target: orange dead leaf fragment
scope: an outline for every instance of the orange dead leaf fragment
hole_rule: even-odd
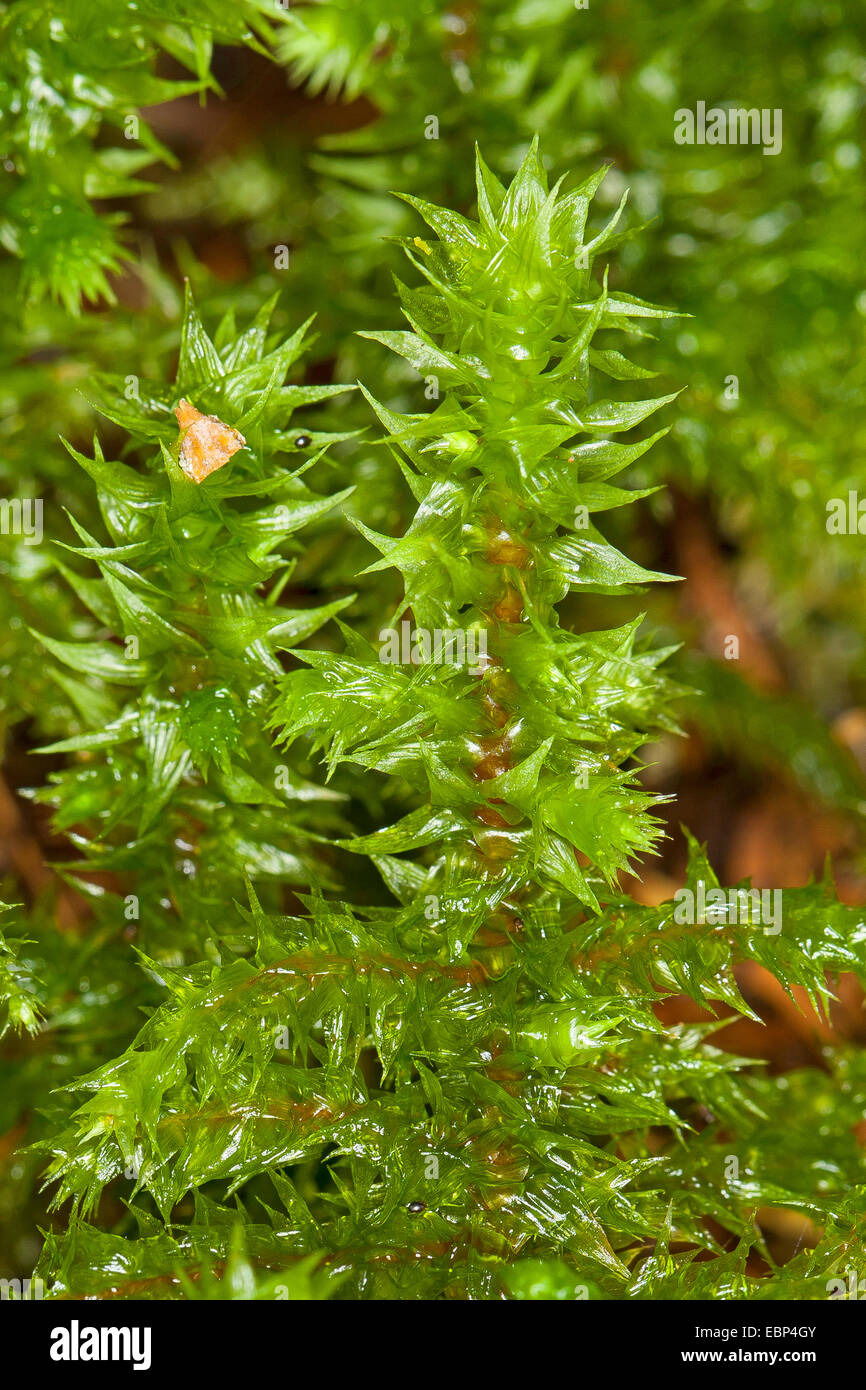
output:
[[[214,416],[203,414],[183,398],[174,411],[181,430],[180,465],[188,477],[199,483],[211,473],[224,466],[235,453],[245,446],[246,442],[241,434]]]

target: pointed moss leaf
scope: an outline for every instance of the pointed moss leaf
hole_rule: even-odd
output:
[[[356,853],[382,855],[418,848],[438,841],[461,829],[463,822],[461,818],[447,811],[433,811],[427,808],[420,808],[393,825],[369,835],[335,842],[343,848]]]
[[[548,557],[557,568],[565,583],[573,587],[611,589],[624,584],[643,584],[651,582],[671,582],[677,577],[658,572],[648,571],[633,562],[607,543],[593,527],[587,527],[552,545]]]
[[[480,371],[476,365],[454,354],[428,344],[418,334],[402,331],[364,332],[358,335],[379,342],[407,360],[412,367],[421,375],[435,374],[447,383],[454,382],[470,383],[478,377]]]
[[[607,432],[617,432],[629,429],[638,424],[656,411],[676,398],[676,393],[651,400],[635,402],[599,401],[580,413],[583,428]]]
[[[222,363],[213,343],[205,331],[197,311],[188,281],[185,288],[185,299],[177,377],[181,391],[194,390],[197,385],[208,382],[224,374]]]
[[[33,631],[34,638],[63,663],[82,673],[95,676],[112,683],[133,684],[145,679],[149,670],[147,662],[138,659],[126,658],[123,649],[110,642],[70,643],[57,640]]]

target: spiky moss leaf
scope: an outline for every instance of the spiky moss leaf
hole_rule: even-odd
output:
[[[749,926],[723,931],[674,921],[675,901],[654,910],[619,902],[566,932],[554,929],[554,914],[540,912],[510,941],[450,957],[441,922],[429,918],[423,898],[395,911],[353,912],[314,896],[304,918],[272,917],[253,900],[244,955],[179,973],[151,967],[170,994],[126,1054],[74,1086],[93,1093],[52,1147],[59,1194],[91,1207],[105,1184],[129,1170],[167,1216],[188,1190],[219,1180],[231,1191],[267,1170],[294,1205],[292,1222],[278,1222],[270,1254],[277,1260],[323,1250],[346,1276],[349,1296],[426,1296],[472,1283],[480,1296],[530,1297],[522,1276],[537,1275],[548,1289],[585,1284],[593,1297],[763,1296],[763,1284],[745,1271],[746,1254],[760,1239],[755,1215],[770,1205],[799,1211],[825,1231],[824,1248],[830,1275],[850,1247],[866,1160],[853,1132],[866,1100],[866,1072],[856,1051],[832,1058],[833,1092],[815,1069],[772,1078],[712,1043],[720,1022],[664,1028],[653,1006],[685,989],[700,1002],[719,1000],[746,1017],[750,1009],[729,982],[737,960],[754,959],[788,970],[784,943]],[[810,920],[812,988],[859,952],[860,913],[834,905],[832,923],[810,890],[793,890],[795,911]],[[282,1175],[321,1156],[327,1146],[333,1189],[302,1193]],[[417,1280],[393,1258],[406,1244],[425,1253],[426,1277]],[[733,1262],[706,1231],[708,1215],[740,1240]],[[484,1254],[487,1282],[465,1264],[469,1232]],[[131,1267],[159,1244],[124,1242]],[[372,1048],[383,1071],[375,1082],[359,1059]],[[553,1268],[511,1271],[515,1253]],[[694,845],[690,882],[706,873],[706,860]],[[638,941],[655,915],[659,920],[651,949]],[[174,1225],[175,1240],[195,1240],[195,1229]],[[171,1262],[162,1251],[161,1280],[170,1287]],[[693,1261],[698,1251],[712,1253],[708,1268]],[[793,1269],[780,1286],[802,1287]]]
[[[14,916],[11,922],[7,919],[7,914],[13,912],[13,906],[0,903],[0,917],[6,919],[6,931],[0,931],[0,1040],[9,1031],[36,1033],[39,1029],[42,1021],[41,982],[32,972],[31,968],[20,959],[20,949],[28,943],[8,938],[7,933],[9,926],[15,926]]]
[[[555,605],[573,590],[614,595],[668,576],[650,572],[618,552],[589,521],[589,515],[629,501],[633,494],[608,487],[606,477],[635,458],[643,445],[620,446],[595,437],[629,430],[675,398],[670,394],[641,402],[596,398],[596,375],[608,363],[592,364],[588,355],[595,332],[630,315],[663,317],[669,312],[630,298],[613,298],[587,274],[587,258],[605,245],[604,234],[583,246],[584,203],[595,185],[572,195],[549,189],[535,143],[494,213],[477,222],[410,198],[438,238],[409,243],[409,257],[429,282],[422,305],[430,328],[421,327],[413,302],[405,311],[414,331],[367,334],[405,358],[416,372],[435,376],[445,396],[427,417],[400,415],[371,400],[393,443],[406,454],[419,509],[404,536],[393,538],[356,524],[383,557],[369,568],[395,567],[404,579],[405,605],[430,646],[406,654],[403,636],[386,652],[390,629],[382,628],[379,650],[347,658],[322,657],[319,672],[290,675],[275,713],[288,743],[302,734],[323,749],[331,767],[346,759],[402,777],[440,802],[502,827],[503,834],[474,836],[486,860],[511,854],[536,871],[558,856],[542,825],[581,852],[608,882],[635,854],[650,849],[658,832],[648,812],[654,800],[606,776],[634,753],[652,726],[671,721],[664,700],[674,691],[652,674],[653,660],[633,652],[634,630],[628,631],[619,664],[609,659],[605,636],[572,639],[559,632]],[[533,806],[503,806],[498,773],[533,756],[546,747]],[[558,882],[583,902],[596,900],[567,849]],[[435,633],[460,634],[444,650],[431,647]],[[525,846],[519,825],[528,816],[533,824]],[[551,507],[569,497],[571,513]],[[488,176],[479,161],[479,189]],[[580,784],[592,772],[593,789]]]
[[[532,796],[572,776],[589,809],[597,802],[596,775],[609,790],[665,699],[643,701],[660,653],[632,650],[633,633],[589,634],[572,642],[556,628],[552,595],[521,553],[526,532],[471,525],[488,489],[507,505],[516,486],[532,523],[532,468],[572,436],[519,434],[525,456],[511,457],[503,429],[501,474],[472,431],[479,398],[460,402],[461,424],[436,435],[435,457],[417,462],[413,489],[422,507],[432,497],[406,589],[451,618],[470,563],[478,569],[477,610],[458,625],[464,631],[494,598],[495,580],[480,565],[502,566],[524,605],[496,629],[529,733],[509,760],[498,758],[468,709],[479,678],[469,670],[388,672],[376,688],[377,652],[351,643],[346,658],[315,657],[297,683],[291,717],[337,759],[352,737],[356,713],[344,699],[336,739],[327,737],[346,660],[366,700],[360,730],[370,768],[412,773],[422,790],[416,824],[486,806],[505,823],[480,821],[471,844],[451,835],[443,853],[412,864],[374,853],[403,900],[401,909],[347,910],[313,897],[303,918],[270,918],[253,903],[248,938],[221,950],[218,965],[172,974],[156,961],[149,967],[174,996],[125,1056],[88,1080],[95,1093],[53,1147],[63,1193],[90,1205],[127,1159],[165,1214],[188,1188],[211,1180],[231,1189],[290,1165],[292,1224],[283,1251],[328,1249],[354,1297],[502,1297],[515,1253],[550,1265],[552,1285],[566,1276],[608,1296],[639,1295],[662,1279],[684,1297],[703,1290],[722,1297],[747,1289],[745,1259],[761,1240],[754,1221],[763,1204],[784,1204],[821,1222],[835,1259],[854,1222],[863,1159],[850,1131],[863,1082],[836,1069],[847,1103],[827,1117],[825,1088],[789,1114],[788,1080],[756,1079],[748,1062],[712,1044],[720,1021],[665,1029],[657,1018],[657,1004],[685,989],[747,1014],[730,979],[737,955],[777,964],[788,948],[748,920],[714,936],[707,921],[679,922],[674,904],[651,910],[617,902],[602,912],[564,840],[531,820]],[[857,913],[827,923],[824,902],[804,904],[793,968],[817,1000],[825,993],[824,971],[857,958],[861,929]],[[534,195],[535,164],[510,201],[481,173],[493,218],[519,227],[536,205],[542,214],[541,259],[549,262],[556,219],[547,197]],[[454,483],[469,499],[442,511],[467,551],[453,558],[442,598],[422,548]],[[819,1127],[834,1180],[814,1164],[794,1183],[790,1163],[805,1129]],[[537,868],[555,840],[567,890],[555,892]],[[717,1217],[741,1243],[719,1263],[723,1243],[706,1226]],[[615,846],[622,850],[638,817],[622,806]],[[663,916],[662,950],[640,939],[657,911]],[[531,681],[541,665],[542,717],[531,722]],[[613,318],[648,315],[645,306],[619,300]],[[488,688],[493,703],[508,713],[509,691],[500,683]],[[740,1174],[726,1171],[732,1142],[740,1146]],[[598,702],[583,691],[582,670],[593,673]],[[583,225],[586,210],[574,203],[563,220]],[[696,854],[691,880],[710,881]],[[633,949],[620,950],[620,935],[634,929]],[[322,702],[307,720],[304,693]],[[602,896],[600,863],[587,867]],[[782,1162],[762,1164],[783,1143]],[[595,725],[597,702],[608,722]],[[473,360],[474,380],[488,380]]]
[[[93,697],[77,701],[88,730],[50,746],[74,758],[37,797],[55,806],[57,829],[74,829],[74,843],[85,855],[82,871],[136,872],[136,919],[164,935],[163,952],[198,952],[214,928],[213,907],[241,888],[244,872],[311,883],[317,872],[309,829],[337,828],[335,795],[321,792],[281,761],[260,728],[266,700],[283,669],[279,654],[306,640],[352,601],[351,595],[310,607],[284,607],[278,599],[302,548],[296,535],[344,503],[349,489],[325,498],[311,492],[297,472],[275,466],[271,449],[282,450],[286,410],[279,400],[282,380],[305,346],[306,324],[281,344],[272,342],[267,331],[274,300],[264,305],[248,328],[210,339],[188,290],[176,383],[143,385],[137,401],[126,401],[122,413],[131,430],[129,448],[143,453],[141,466],[107,460],[96,440],[92,458],[66,447],[95,485],[109,538],[105,545],[73,518],[80,546],[64,545],[60,571],[93,618],[91,641],[39,637],[49,654],[88,682]],[[177,462],[178,427],[169,406],[187,396],[218,411],[228,426],[256,416],[247,444],[227,465],[196,485]],[[320,861],[321,880],[331,882],[329,867]],[[302,825],[296,807],[307,802]]]
[[[0,91],[4,116],[4,151],[7,156],[0,207],[0,242],[21,261],[21,297],[31,304],[49,296],[62,302],[68,314],[79,315],[82,300],[115,302],[108,276],[118,270],[126,254],[117,232],[126,216],[94,209],[91,200],[126,197],[149,187],[131,175],[156,160],[176,162],[135,109],[218,87],[209,72],[213,43],[247,44],[263,51],[282,15],[266,0],[244,0],[229,9],[212,3],[171,5],[149,0],[147,4],[118,5],[112,0],[69,0],[61,19],[46,0],[22,0],[0,16]],[[190,80],[170,81],[155,76],[156,59],[164,51],[195,75]],[[139,148],[96,149],[97,137],[110,126],[121,129]]]
[[[98,1231],[84,1223],[74,1221],[65,1237],[47,1236],[39,1267],[52,1271],[46,1297],[56,1300],[104,1298],[146,1301],[179,1298],[186,1300],[242,1300],[319,1301],[334,1296],[342,1276],[326,1264],[321,1253],[290,1252],[286,1248],[287,1214],[260,1203],[270,1221],[252,1221],[244,1210],[229,1210],[202,1199],[197,1208],[197,1224],[170,1233],[162,1230],[145,1211],[132,1206],[131,1214],[138,1219],[142,1234],[138,1241]]]

